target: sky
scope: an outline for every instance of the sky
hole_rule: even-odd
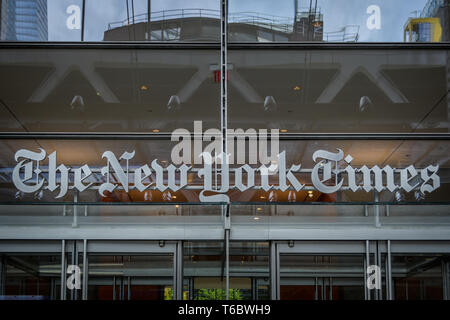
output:
[[[330,32],[337,31],[348,25],[359,25],[359,42],[403,42],[403,27],[408,18],[415,15],[423,9],[428,0],[318,0],[318,6],[324,18],[324,32]],[[103,34],[110,22],[122,21],[127,18],[126,0],[86,0],[85,40],[92,41],[103,41]],[[49,41],[80,41],[81,30],[70,30],[66,25],[66,21],[69,15],[66,11],[71,4],[81,7],[82,0],[48,0]],[[294,0],[229,0],[229,13],[250,12],[268,15],[273,15],[287,18],[292,22],[294,15]],[[151,12],[166,10],[183,9],[204,9],[219,10],[219,0],[151,0]],[[380,9],[380,28],[369,30],[366,23],[370,15],[366,12],[368,7],[376,4]],[[147,0],[134,0],[134,7],[135,15],[147,13]],[[309,7],[309,0],[299,0],[299,7]]]

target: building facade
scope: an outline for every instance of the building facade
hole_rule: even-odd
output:
[[[335,7],[325,1],[301,1],[284,13],[281,7],[265,7],[254,1],[255,14],[233,1],[203,2],[203,9],[159,7],[157,1],[83,1],[68,2],[59,12],[65,18],[49,24],[49,40],[56,34],[81,34],[78,42],[30,42],[4,41],[0,43],[0,125],[0,299],[107,300],[205,300],[209,299],[254,300],[445,300],[450,298],[450,55],[448,42],[401,43],[410,9],[408,0],[386,10],[384,1],[342,1],[342,21]],[[2,1],[2,26],[8,22]],[[231,155],[227,161],[219,156],[224,153]]]
[[[48,41],[47,0],[1,0],[1,17],[2,21],[0,29],[1,40],[6,41]]]

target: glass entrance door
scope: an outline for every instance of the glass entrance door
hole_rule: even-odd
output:
[[[365,300],[365,273],[365,246],[364,242],[325,242],[291,241],[272,244],[276,247],[277,259],[273,260],[275,275],[278,289],[274,298],[285,300]]]
[[[176,250],[177,242],[163,241],[118,241],[111,242],[93,241],[88,243],[87,249],[88,277],[88,285],[87,300],[174,300],[174,295],[178,282],[175,276],[176,272]]]

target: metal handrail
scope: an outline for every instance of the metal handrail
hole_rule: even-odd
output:
[[[229,14],[228,20],[230,24],[244,24],[262,27],[274,31],[288,33],[292,33],[294,29],[293,20],[292,18],[273,15],[254,12],[237,12]],[[150,12],[150,22],[161,22],[174,19],[193,18],[203,18],[220,19],[220,11],[212,9],[193,8],[189,9],[174,9]],[[330,32],[323,32],[324,41],[343,42],[357,42],[359,34],[359,26],[355,25],[351,25],[345,27],[338,31]],[[134,21],[135,24],[148,21],[148,13],[144,13],[119,21],[108,23],[108,30],[123,26],[127,26],[130,21]],[[347,32],[349,28],[355,28],[357,31]],[[321,17],[320,10],[314,16]]]

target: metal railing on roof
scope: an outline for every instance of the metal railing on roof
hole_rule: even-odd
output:
[[[229,24],[245,24],[259,27],[288,34],[292,33],[294,29],[293,22],[294,18],[265,14],[254,12],[238,12],[229,14],[228,19]],[[150,22],[161,22],[169,20],[192,18],[201,18],[220,19],[220,11],[211,9],[194,8],[190,9],[174,9],[150,12]],[[344,27],[340,30],[333,32],[323,32],[323,40],[333,42],[357,42],[359,34],[359,25],[350,25]],[[148,22],[149,17],[148,13],[136,15],[120,21],[112,22],[108,24],[108,30],[137,23]],[[323,17],[318,13],[317,18]]]

